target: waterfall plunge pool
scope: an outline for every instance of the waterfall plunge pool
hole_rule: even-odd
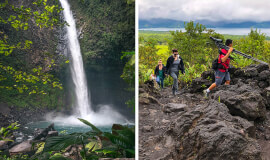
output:
[[[81,124],[70,124],[58,122],[45,121],[33,122],[27,124],[20,127],[20,130],[15,134],[16,142],[20,143],[21,142],[25,140],[32,140],[34,137],[34,133],[39,129],[43,129],[47,128],[50,124],[54,123],[54,128],[57,132],[58,130],[59,135],[64,134],[69,134],[77,132],[78,133],[82,133],[87,132],[92,130],[91,127],[84,124],[78,120]],[[95,126],[98,128],[103,132],[111,132],[112,125],[106,125],[102,126]],[[125,124],[120,124],[122,125],[130,127],[134,127],[134,123],[123,123]]]

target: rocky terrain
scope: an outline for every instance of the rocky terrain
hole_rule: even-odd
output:
[[[28,107],[22,108],[14,106],[11,106],[5,103],[0,103],[0,126],[2,127],[6,127],[12,123],[16,122],[17,120],[20,125],[24,125],[28,123],[33,122],[45,120],[45,115],[51,111],[52,111],[52,109],[44,108],[26,108]]]
[[[140,159],[164,159],[194,160],[192,159],[213,160],[270,160],[270,73],[269,66],[265,65],[252,65],[242,69],[236,68],[231,68],[231,85],[227,86],[223,85],[211,92],[209,99],[203,97],[202,91],[210,85],[214,80],[214,75],[213,71],[204,72],[200,78],[193,80],[189,86],[181,89],[179,95],[173,96],[169,87],[161,91],[158,90],[154,82],[150,81],[140,86],[139,91],[140,92],[139,99],[139,153]]]

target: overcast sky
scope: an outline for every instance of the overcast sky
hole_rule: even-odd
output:
[[[270,0],[138,0],[139,4],[139,19],[164,18],[172,19],[181,20],[187,21],[194,20],[227,21],[240,21],[238,22],[247,21],[254,21],[259,22],[266,21],[270,21]]]

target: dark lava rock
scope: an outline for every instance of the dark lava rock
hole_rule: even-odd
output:
[[[162,108],[163,112],[167,113],[176,112],[184,111],[187,106],[186,104],[180,104],[174,103],[171,103],[164,105],[163,110]]]
[[[139,103],[141,104],[145,104],[146,105],[152,103],[159,103],[159,102],[156,98],[152,96],[147,93],[143,93],[139,95],[140,99],[139,97]]]
[[[268,80],[270,77],[270,71],[269,70],[265,70],[263,71],[260,73],[259,73],[258,77],[259,75],[259,80]]]
[[[183,159],[194,160],[256,160],[269,159],[270,155],[269,152],[270,146],[268,138],[270,134],[270,79],[268,75],[270,71],[268,65],[251,65],[243,69],[237,68],[231,69],[231,85],[222,85],[211,91],[209,99],[204,99],[202,90],[211,85],[212,81],[213,71],[204,72],[201,77],[194,79],[189,86],[181,90],[179,95],[175,96],[171,96],[171,90],[169,87],[164,89],[159,96],[151,93],[151,88],[144,89],[145,93],[155,98],[158,103],[149,99],[146,106],[140,100],[140,121],[139,130],[140,136],[139,151],[140,159],[157,159],[161,160],[174,159],[185,160]],[[264,131],[259,130],[259,126],[263,127]],[[185,104],[186,107],[180,106]],[[162,113],[159,108],[162,108]]]
[[[201,77],[204,79],[212,80],[213,83],[215,79],[214,71],[212,70],[210,71],[206,71],[202,73]]]
[[[269,86],[268,82],[266,81],[260,81],[258,84],[259,87],[261,88],[265,88]]]
[[[143,128],[143,132],[151,132],[153,129],[153,127],[151,126],[144,126]]]
[[[257,69],[252,67],[253,68],[249,67],[246,67],[248,68],[244,68],[244,75],[247,77],[254,77],[258,75],[258,73]]]
[[[212,83],[212,79],[204,79],[201,77],[194,79],[192,82],[190,87],[188,88],[190,93],[202,92],[205,88],[209,87]]]
[[[208,104],[204,105],[200,105],[195,108],[185,113],[178,117],[178,119],[174,120],[174,127],[169,134],[177,136],[179,146],[176,157],[179,159],[244,159],[248,159],[246,158],[257,160],[261,159],[260,156],[260,148],[257,142],[250,135],[254,135],[254,125],[250,122],[242,118],[230,115],[228,108],[223,104],[216,101],[211,100]]]
[[[256,66],[255,66],[257,70],[259,73],[265,70],[269,70],[269,66],[265,64],[260,64]]]
[[[265,115],[266,107],[266,101],[262,95],[261,95],[259,90],[257,90],[252,86],[245,84],[241,84],[243,85],[239,85],[221,86],[219,90],[215,93],[214,94],[214,99],[219,100],[227,106],[230,110],[231,114],[240,116],[247,119],[252,120],[259,118],[263,119]]]

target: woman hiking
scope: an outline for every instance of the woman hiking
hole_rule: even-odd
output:
[[[162,60],[160,59],[158,63],[158,64],[155,69],[154,74],[156,78],[156,80],[159,85],[162,90],[163,88],[163,84],[166,74],[165,76],[166,71],[166,67],[162,64]]]
[[[178,78],[179,72],[181,69],[181,73],[184,74],[185,74],[185,70],[184,66],[183,59],[179,56],[178,51],[177,49],[173,49],[172,51],[173,55],[172,55],[168,58],[166,66],[167,74],[171,76],[173,79],[173,84],[172,91],[173,95],[176,95],[178,91]]]

